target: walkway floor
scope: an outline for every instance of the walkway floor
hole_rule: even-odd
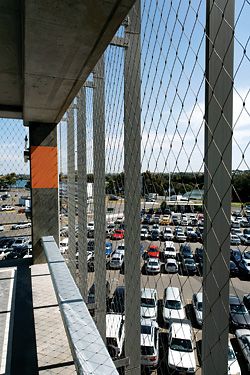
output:
[[[12,368],[10,372],[18,375],[33,374],[32,370],[28,369],[27,363],[31,362],[32,366],[38,368],[38,374],[62,374],[67,375],[76,374],[76,372],[67,338],[57,302],[47,264],[41,265],[34,265],[30,267],[30,271],[23,270],[23,274],[31,274],[32,295],[33,301],[33,312],[30,308],[30,300],[21,308],[23,302],[22,297],[27,295],[18,289],[18,284],[22,277],[22,269],[18,268],[19,275],[16,279],[17,284],[15,318],[11,318],[14,327],[13,331],[12,362],[19,363]],[[0,375],[7,373],[5,368],[8,364],[7,347],[11,324],[9,324],[11,305],[11,290],[15,273],[15,268],[0,269]],[[30,336],[32,339],[32,331],[34,332],[31,350],[27,350],[26,344],[30,346]],[[35,357],[34,353],[38,353],[35,359],[30,357]],[[26,319],[24,315],[29,316]],[[22,354],[19,353],[23,350]]]

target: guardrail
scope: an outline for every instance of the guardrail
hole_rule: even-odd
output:
[[[84,301],[67,266],[53,237],[48,236],[41,239],[45,253],[53,284],[62,317],[67,335],[72,354],[78,374],[88,374],[103,375],[118,374],[117,370],[99,333]]]

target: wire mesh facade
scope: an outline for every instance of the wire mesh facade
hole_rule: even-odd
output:
[[[236,366],[235,373],[248,373],[249,353],[245,355],[241,338],[250,334],[249,299],[249,236],[250,230],[249,183],[249,118],[248,93],[249,35],[247,24],[250,10],[248,0],[235,1],[142,1],[127,17],[65,117],[59,126],[61,193],[61,250],[114,360],[126,373],[137,374],[149,371],[160,374],[187,373],[226,374]]]

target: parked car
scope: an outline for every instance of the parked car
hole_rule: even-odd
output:
[[[141,290],[141,318],[148,319],[156,320],[157,319],[158,301],[157,289],[148,288],[144,288],[142,289]]]
[[[248,371],[250,372],[250,330],[248,329],[237,329],[235,333],[237,340],[241,349],[243,355],[246,362]]]
[[[118,250],[116,250],[112,255],[111,259],[109,263],[109,267],[113,269],[121,269],[122,265],[123,267],[124,259],[124,251]]]
[[[88,292],[87,301],[88,304],[95,304],[95,283],[93,283]],[[111,290],[109,281],[106,281],[106,302],[108,308],[109,299]],[[89,309],[90,313],[93,314],[95,309],[93,308]]]
[[[112,243],[110,242],[106,242],[105,245],[105,250],[106,258],[110,258],[113,251],[112,248]]]
[[[153,258],[159,258],[160,256],[160,252],[158,246],[154,245],[150,245],[147,251],[147,253],[148,257]]]
[[[151,273],[155,274],[160,273],[161,269],[161,264],[159,259],[157,258],[153,258],[151,257],[147,260],[145,269],[147,274]]]
[[[230,277],[237,277],[239,274],[239,270],[236,264],[231,260],[230,261],[229,267],[230,273]]]
[[[193,259],[193,255],[190,245],[186,243],[187,244],[182,244],[180,247],[180,255],[181,259],[186,258],[188,258]]]
[[[203,321],[202,315],[203,307],[203,303],[202,292],[197,293],[193,294],[192,299],[192,305],[194,310],[196,321],[199,326],[201,326]]]
[[[110,306],[111,312],[116,313],[123,314],[125,309],[125,287],[123,286],[117,286],[115,290],[112,297]]]
[[[250,293],[248,294],[243,296],[243,302],[246,307],[250,313]]]
[[[31,227],[31,222],[23,222],[25,223],[21,223],[13,224],[11,228],[12,230],[16,230],[20,229],[29,228]]]
[[[14,211],[15,209],[15,207],[8,205],[3,205],[1,206],[0,207],[0,211]]]
[[[159,328],[157,322],[150,319],[142,319],[141,322],[141,365],[144,366],[150,370],[156,368],[158,364],[159,360]]]
[[[158,230],[156,229],[152,229],[151,232],[151,240],[154,241],[158,241],[160,237],[160,234]]]
[[[242,255],[240,250],[238,249],[230,249],[230,260],[232,260],[237,266],[242,259]]]
[[[163,225],[169,225],[171,221],[171,219],[170,215],[163,215],[161,219],[160,220],[160,224]]]
[[[115,229],[111,236],[112,241],[113,240],[120,240],[124,239],[124,230],[120,229]]]
[[[241,241],[242,245],[244,245],[249,246],[250,244],[250,234],[243,234],[245,235],[241,237]]]
[[[167,241],[166,243],[165,241],[163,252],[163,258],[164,263],[167,259],[171,258],[176,259],[177,253],[176,254],[176,249],[173,242],[171,241]]]
[[[145,240],[148,239],[149,233],[147,229],[145,228],[141,228],[141,233],[140,234],[141,240]]]
[[[194,351],[193,344],[192,330],[191,325],[189,321],[183,322],[173,322],[170,326],[168,337],[168,361],[169,373],[172,373],[174,371],[179,373],[194,374],[196,370],[196,364]]]
[[[241,243],[241,241],[239,237],[238,236],[234,234],[230,234],[230,244],[233,245],[239,246]]]
[[[106,342],[107,348],[112,359],[116,359],[120,357],[122,355],[124,342],[125,340],[125,331],[124,316],[123,316],[119,314],[106,314]]]
[[[163,312],[162,312],[164,323],[168,323],[173,319],[185,319],[185,311],[182,300],[181,294],[179,288],[175,287],[168,287],[164,289],[163,302]]]
[[[241,371],[236,355],[230,342],[229,340],[228,347],[228,374],[231,375],[241,375]]]
[[[182,258],[181,266],[182,270],[182,273],[186,275],[195,275],[197,273],[197,269],[196,264],[193,258]]]
[[[170,227],[166,227],[161,233],[161,237],[162,241],[172,241],[174,237],[172,230]]]
[[[239,276],[248,277],[250,276],[250,259],[248,259],[242,258],[242,259],[238,264],[239,272]]]
[[[2,225],[0,225],[0,230],[1,232],[5,230],[4,226]]]
[[[187,241],[192,242],[197,242],[198,240],[198,236],[194,229],[193,228],[193,227],[188,226],[185,231],[186,232],[184,232],[187,238]]]
[[[176,259],[169,258],[167,259],[166,260],[165,267],[165,271],[168,273],[177,273],[178,271],[178,265]]]
[[[69,239],[67,238],[65,238],[61,240],[60,243],[60,250],[61,254],[65,254],[68,250],[68,245]]]
[[[17,237],[13,243],[12,243],[11,247],[14,249],[24,247],[28,245],[29,239],[27,238],[22,237],[18,237],[18,239]]]
[[[186,237],[182,229],[178,228],[178,229],[177,231],[177,227],[174,232],[174,240],[177,242],[185,242],[187,238]]]
[[[241,328],[250,328],[250,315],[248,311],[243,302],[241,302],[240,298],[236,296],[230,294],[229,299],[229,318],[231,326],[236,329]]]

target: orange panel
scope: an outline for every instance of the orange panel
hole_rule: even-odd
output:
[[[31,146],[31,188],[58,188],[58,170],[57,151],[57,147],[37,146]]]

